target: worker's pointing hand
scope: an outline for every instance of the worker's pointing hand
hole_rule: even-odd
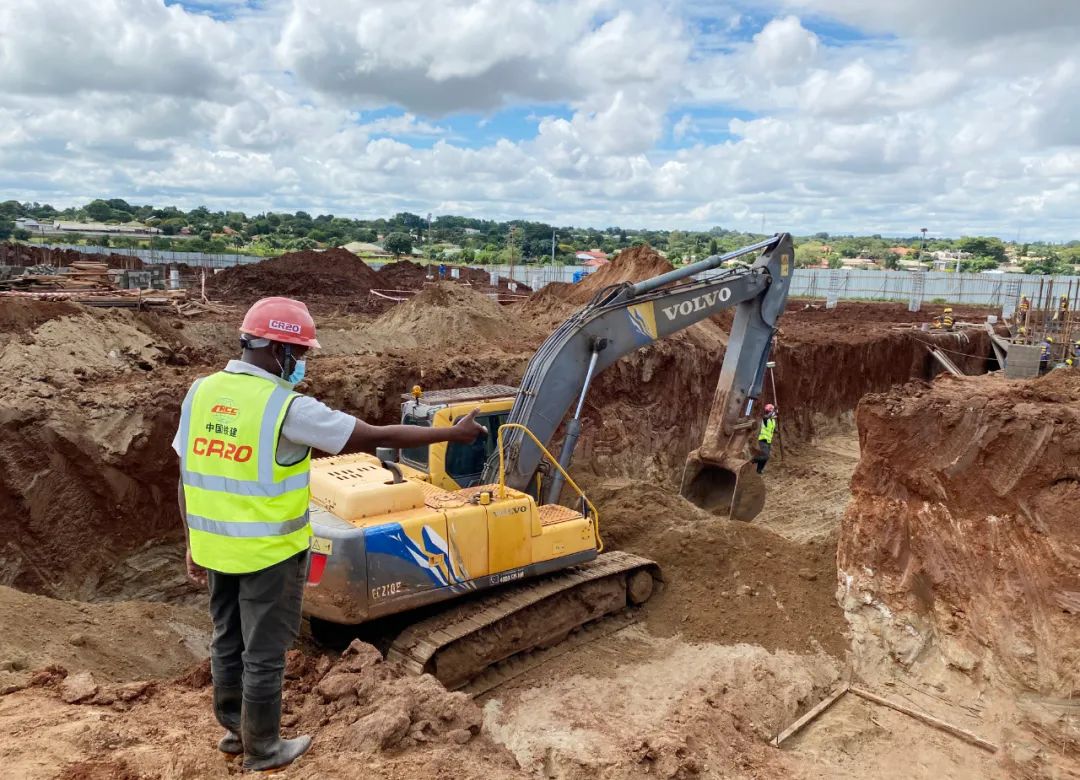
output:
[[[486,427],[476,422],[475,419],[479,411],[479,406],[460,419],[451,427],[452,440],[457,442],[470,443],[476,440],[479,436],[486,435],[487,431]]]

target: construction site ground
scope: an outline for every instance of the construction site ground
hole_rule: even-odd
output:
[[[935,310],[911,314],[902,305],[790,301],[774,353],[781,436],[765,475],[768,495],[764,512],[752,525],[705,514],[677,495],[686,454],[700,444],[727,340],[728,313],[624,359],[595,380],[573,469],[598,507],[606,546],[650,557],[664,570],[664,588],[628,619],[481,694],[449,693],[431,677],[408,678],[360,641],[342,653],[318,647],[305,632],[287,669],[284,727],[315,736],[315,747],[281,777],[623,778],[628,777],[1076,777],[1080,751],[1078,727],[1080,544],[1075,525],[1076,455],[1080,448],[1080,383],[1065,371],[1027,383],[977,375],[995,369],[983,310],[957,310],[957,319],[979,324],[947,335],[921,331]],[[219,731],[210,709],[206,596],[183,579],[181,525],[175,505],[177,463],[169,447],[187,386],[234,356],[243,305],[194,317],[86,309],[70,303],[0,302],[0,530],[0,765],[6,778],[228,778],[240,770],[213,750]],[[274,289],[254,271],[234,286],[313,298],[324,349],[310,361],[305,391],[373,423],[396,422],[400,393],[417,383],[433,388],[517,382],[532,353],[556,324],[605,284],[664,271],[663,260],[643,248],[576,285],[550,285],[523,302],[498,303],[499,290],[465,280],[435,284],[420,279],[404,302],[368,304],[365,280],[354,289]],[[846,682],[990,740],[996,753],[850,693],[778,748],[769,742],[798,717]],[[971,378],[940,378],[927,344],[940,346]]]

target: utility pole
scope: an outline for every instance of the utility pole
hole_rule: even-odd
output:
[[[551,250],[551,261],[553,267],[555,263],[556,232],[553,229],[552,235]]]
[[[509,262],[508,279],[513,280],[514,260],[515,238],[516,237],[517,227],[512,225],[509,230],[508,241]]]

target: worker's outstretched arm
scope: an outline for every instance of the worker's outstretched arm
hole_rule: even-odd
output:
[[[380,426],[371,425],[360,420],[356,421],[352,433],[340,454],[359,452],[372,452],[376,447],[401,448],[411,448],[442,442],[455,442],[470,443],[480,436],[486,434],[486,428],[474,420],[479,409],[475,409],[449,427],[425,427],[401,424]]]

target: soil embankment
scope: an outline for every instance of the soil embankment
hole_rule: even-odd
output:
[[[850,610],[860,612],[859,600],[883,604],[895,615],[883,638],[896,658],[911,664],[931,649],[943,653],[954,667],[1036,692],[1075,696],[1080,688],[1080,668],[1075,650],[1080,634],[1080,571],[1077,567],[1080,538],[1075,509],[1080,493],[1077,455],[1080,450],[1080,377],[1074,371],[1058,371],[1032,382],[1005,382],[998,378],[940,379],[932,386],[914,385],[864,399],[857,413],[863,455],[852,482],[853,500],[846,512],[838,558]]]
[[[997,377],[939,379],[932,385],[916,383],[864,399],[857,412],[862,458],[852,481],[852,499],[845,514],[838,549],[840,597],[860,643],[855,648],[864,665],[884,655],[914,669],[946,668],[986,695],[1005,695],[1013,704],[1008,727],[1027,727],[1041,735],[1021,751],[1030,761],[1026,773],[1057,750],[1043,752],[1038,743],[1057,745],[1061,758],[1080,759],[1080,749],[1067,705],[1080,692],[1080,620],[1080,539],[1075,510],[1080,497],[1080,372],[1061,370],[1034,381],[1007,382]]]

